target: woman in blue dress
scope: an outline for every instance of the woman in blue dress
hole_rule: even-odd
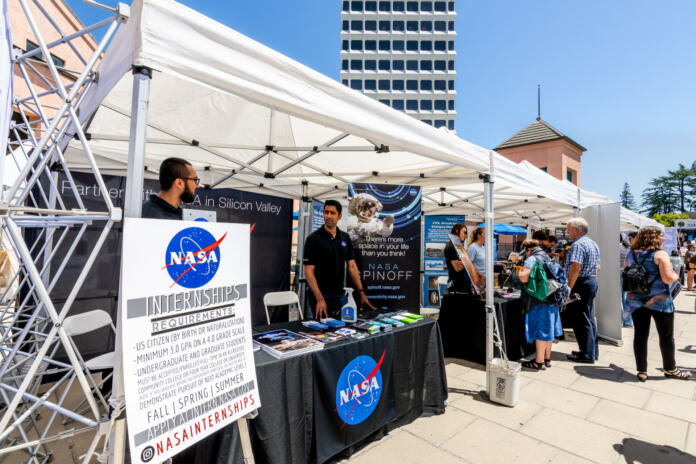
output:
[[[657,227],[648,226],[641,229],[632,244],[631,249],[626,258],[626,267],[638,262],[647,272],[647,283],[650,291],[646,294],[627,292],[625,310],[632,314],[634,326],[634,337],[633,346],[637,369],[637,379],[644,383],[647,379],[647,352],[651,318],[655,320],[665,377],[687,380],[691,375],[677,368],[675,358],[674,323],[674,306],[670,288],[678,281],[678,276],[672,269],[669,257],[661,248],[665,238],[663,231]]]
[[[527,318],[528,333],[527,337],[530,342],[534,341],[536,349],[536,359],[522,362],[523,367],[539,370],[543,370],[547,367],[551,367],[551,351],[554,338],[563,334],[559,310],[557,306],[536,298],[523,291],[522,295],[529,307]],[[542,261],[551,260],[541,248],[538,241],[533,239],[523,241],[521,253],[524,253],[524,266],[520,269],[518,277],[523,284],[529,282],[532,270],[536,261]]]

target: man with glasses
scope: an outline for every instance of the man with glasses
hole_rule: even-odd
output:
[[[160,190],[158,194],[152,196],[142,205],[142,218],[182,220],[183,211],[180,203],[191,203],[195,197],[195,191],[200,182],[196,171],[190,163],[183,159],[171,157],[161,162],[159,173]]]
[[[571,289],[571,295],[576,294],[581,298],[568,304],[566,310],[573,319],[573,329],[580,349],[567,356],[567,359],[575,362],[593,364],[598,358],[597,329],[594,308],[594,301],[598,288],[597,277],[600,270],[600,251],[598,245],[587,236],[589,225],[585,219],[577,217],[567,221],[567,232],[573,243],[566,257],[566,266],[567,284]]]

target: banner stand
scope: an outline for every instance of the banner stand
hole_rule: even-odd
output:
[[[247,418],[252,419],[258,415],[257,410],[252,413],[237,420],[238,429],[239,431],[242,448],[243,455],[243,459],[245,464],[255,464],[255,460],[253,454],[248,426],[247,422]]]

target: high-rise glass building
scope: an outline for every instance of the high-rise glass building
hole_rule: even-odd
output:
[[[400,110],[436,127],[444,127],[454,131],[456,93],[455,88],[455,23],[456,15],[453,1],[409,0],[349,0],[342,2],[341,61],[341,80],[343,84],[360,91],[395,109]]]

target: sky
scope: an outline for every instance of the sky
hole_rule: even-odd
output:
[[[696,158],[696,49],[693,32],[696,28],[696,2],[689,0],[650,1],[646,0],[484,0],[456,0],[457,136],[491,149],[533,121],[537,114],[537,84],[542,84],[541,118],[586,148],[581,173],[582,187],[617,200],[626,181],[637,200],[651,179],[680,164],[690,165]],[[184,0],[180,2],[338,81],[340,62],[340,0]],[[86,25],[104,17],[104,11],[75,0],[66,0]],[[105,5],[116,5],[114,0],[101,0]]]

